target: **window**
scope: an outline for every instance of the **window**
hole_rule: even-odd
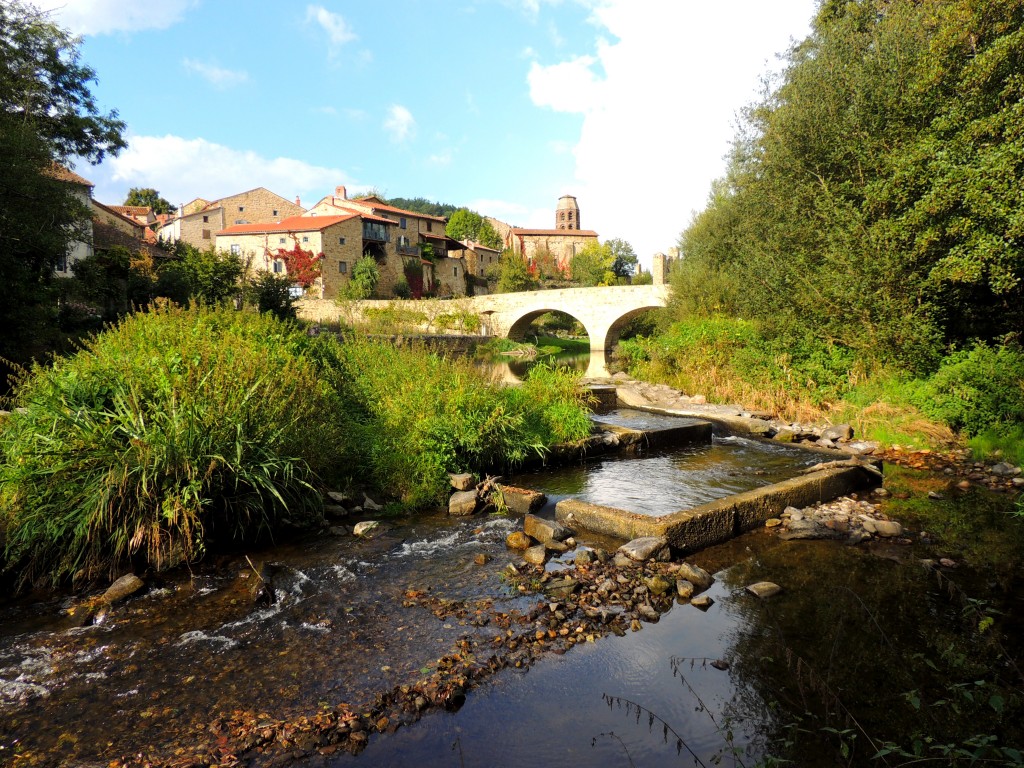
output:
[[[339,262],[339,273],[342,274],[346,274],[347,272],[347,263],[345,262]]]
[[[207,240],[211,239],[211,231],[208,229],[203,229],[202,232],[202,239]]]
[[[231,244],[230,250],[233,255],[240,255],[241,251],[239,244]]]
[[[453,275],[454,277],[458,277],[458,267],[456,266],[457,267],[453,267]]]
[[[208,215],[204,215],[202,218],[203,223],[208,223],[209,221],[209,217]]]
[[[236,219],[234,223],[237,225],[242,224],[249,224],[248,220],[242,219]]]
[[[285,244],[286,240],[284,237],[280,237],[279,240],[279,244]]]
[[[405,217],[400,217],[399,222],[401,230],[402,229],[406,229],[407,227],[407,221]]]
[[[341,245],[345,245],[346,243],[346,239],[344,236],[340,236],[342,237],[339,237],[339,244]]]
[[[303,236],[302,238],[302,242],[305,243],[306,243],[309,241],[309,237],[307,236]]]
[[[68,262],[67,255],[65,254],[59,257],[56,263],[55,267],[57,271],[62,272],[66,272],[68,268]]]
[[[238,208],[238,212],[244,212],[244,206],[239,206]]]
[[[283,262],[279,260],[275,260],[273,263],[273,272],[276,274],[280,274],[284,272],[284,266]]]
[[[427,232],[432,232],[432,222],[427,220],[426,224]]]
[[[277,209],[273,209],[272,214],[273,217],[277,217],[279,214]]]

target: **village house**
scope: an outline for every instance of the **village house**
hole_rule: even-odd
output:
[[[262,187],[209,202],[198,198],[182,208],[179,215],[160,229],[159,237],[166,242],[183,241],[201,249],[215,245],[215,234],[230,226],[254,223],[279,222],[286,218],[301,215],[304,211],[298,199],[292,202]]]
[[[94,184],[60,164],[54,162],[46,174],[59,181],[66,183],[74,196],[87,210],[91,204]],[[55,267],[55,274],[60,277],[72,277],[72,264],[91,255],[92,251],[92,223],[91,219],[84,224],[83,238],[74,240],[70,245],[68,253],[59,259]]]
[[[91,202],[92,214],[93,251],[100,252],[116,247],[122,247],[135,255],[144,255],[154,260],[168,258],[169,254],[157,247],[151,229],[136,218],[127,216],[120,212],[126,206],[108,206],[92,198]]]
[[[552,255],[560,269],[567,270],[572,258],[589,244],[598,244],[598,232],[582,229],[580,209],[575,196],[563,195],[556,205],[554,229],[532,229],[515,227],[496,219],[487,219],[502,238],[505,247],[531,264],[539,254],[546,252]]]

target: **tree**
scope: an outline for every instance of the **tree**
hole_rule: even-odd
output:
[[[625,240],[614,238],[606,242],[607,247],[609,248],[613,257],[612,272],[618,277],[626,278],[630,277],[635,273],[638,263],[638,258],[630,244]]]
[[[219,250],[211,246],[203,251],[189,244],[180,241],[177,245],[180,258],[180,265],[172,270],[176,272],[179,267],[189,287],[189,297],[210,305],[218,305],[238,295],[240,287],[239,282],[245,272],[245,267],[240,256]]]
[[[87,84],[94,79],[94,71],[80,62],[77,41],[37,10],[17,0],[0,2],[0,275],[0,328],[0,358],[20,364],[53,348],[60,340],[56,333],[57,305],[53,268],[67,256],[71,242],[84,239],[84,225],[88,222],[89,208],[76,199],[69,185],[53,177],[53,162],[65,163],[75,156],[97,163],[107,154],[115,154],[126,145],[121,135],[125,125],[115,115],[99,113]],[[0,371],[0,393],[6,389],[2,377]]]
[[[534,289],[536,285],[530,274],[526,261],[510,250],[506,250],[502,254],[497,265],[493,265],[488,271],[488,279],[494,279],[496,283],[495,290],[499,293],[505,293],[526,291]]]
[[[595,242],[590,242],[570,260],[570,271],[572,279],[584,286],[610,285],[615,282],[615,275],[612,271],[614,257],[608,244],[599,244]]]
[[[322,270],[323,252],[314,255],[312,251],[303,250],[296,241],[292,249],[277,249],[275,259],[283,260],[289,278],[304,289],[309,288],[321,274]]]
[[[124,202],[124,206],[136,206],[149,207],[154,214],[166,214],[173,213],[176,209],[172,204],[160,195],[156,189],[132,187],[129,191]]]
[[[358,300],[367,299],[373,296],[380,279],[380,273],[376,260],[371,256],[363,256],[353,264],[350,282],[346,287],[345,293],[347,298]]]
[[[488,220],[477,213],[466,208],[460,208],[452,214],[446,227],[446,234],[452,239],[462,241],[467,240],[477,242],[489,248],[501,248],[501,239]]]

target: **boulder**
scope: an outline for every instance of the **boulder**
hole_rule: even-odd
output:
[[[380,511],[383,507],[368,496],[364,494],[364,498],[363,502],[362,507],[365,511],[374,512]]]
[[[371,520],[363,521],[356,524],[353,529],[353,535],[361,537],[369,537],[378,532],[381,525],[379,521]]]
[[[695,588],[691,582],[685,579],[677,579],[676,586],[677,595],[684,600],[690,599],[693,595]]]
[[[1020,470],[1016,467],[1006,462],[1001,462],[992,466],[989,471],[994,475],[1001,477],[1010,477],[1016,474],[1020,474]]]
[[[778,594],[783,590],[779,585],[772,582],[762,581],[747,586],[746,589],[748,592],[761,599],[766,599]]]
[[[551,597],[560,600],[566,600],[579,586],[578,582],[574,579],[566,577],[561,579],[555,579],[551,581],[544,586],[544,592]]]
[[[518,550],[527,550],[532,544],[531,538],[521,531],[514,531],[506,537],[506,546],[511,549]]]
[[[337,491],[328,491],[327,496],[332,503],[348,507],[347,506],[353,502],[345,493]]]
[[[474,514],[477,508],[478,500],[476,491],[470,490],[468,491],[457,491],[449,498],[449,505],[448,514],[454,516],[466,516]]]
[[[635,562],[643,562],[649,560],[654,560],[666,563],[670,558],[670,550],[667,540],[661,537],[640,537],[624,544],[617,550],[616,561],[618,563],[620,554]]]
[[[853,439],[854,431],[851,425],[847,424],[839,424],[827,427],[821,431],[821,438],[835,442],[845,442]]]
[[[475,485],[475,480],[472,474],[468,473],[450,474],[449,475],[451,486],[457,491],[465,491],[472,490]]]
[[[881,520],[875,520],[873,524],[875,533],[881,537],[890,538],[900,537],[903,533],[903,529],[901,524],[895,521]]]
[[[144,588],[145,584],[142,580],[133,574],[128,574],[117,579],[106,591],[100,599],[107,604],[113,604],[126,599],[140,590]]]
[[[673,588],[673,584],[665,577],[659,574],[644,579],[645,584],[651,593],[657,596],[663,595]]]
[[[796,439],[797,435],[793,430],[787,428],[783,428],[776,433],[773,439],[780,442],[791,443]]]
[[[527,514],[524,519],[524,529],[527,535],[542,543],[553,541],[563,542],[572,536],[572,531],[556,522],[544,519],[532,514]]]
[[[708,572],[701,568],[686,562],[682,562],[676,572],[677,579],[685,580],[689,582],[698,590],[706,589],[713,583],[714,579]]]
[[[537,491],[506,485],[498,485],[499,489],[507,509],[511,512],[518,515],[525,515],[534,512],[546,503],[547,498],[544,494]]]
[[[704,595],[700,595],[691,599],[690,604],[699,609],[705,611],[712,606],[714,602],[711,597]]]
[[[592,551],[584,549],[577,552],[574,559],[575,565],[582,566],[591,565],[596,559]]]

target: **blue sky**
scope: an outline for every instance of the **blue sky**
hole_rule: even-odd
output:
[[[98,167],[79,165],[77,170],[96,184],[95,198],[119,204],[130,186],[154,187],[174,203],[215,198],[261,186],[310,204],[343,183],[353,194],[373,187],[388,196],[421,197],[467,206],[520,226],[550,227],[559,195],[577,196],[584,226],[631,242],[646,265],[652,254],[671,247],[695,210],[702,208],[712,180],[722,173],[738,110],[755,97],[763,75],[778,64],[774,56],[807,34],[815,0],[453,0],[269,2],[230,0],[165,0],[157,5],[108,0],[38,0],[57,21],[83,37],[82,58],[97,71],[94,93],[104,109],[116,109],[128,126],[129,149]]]

